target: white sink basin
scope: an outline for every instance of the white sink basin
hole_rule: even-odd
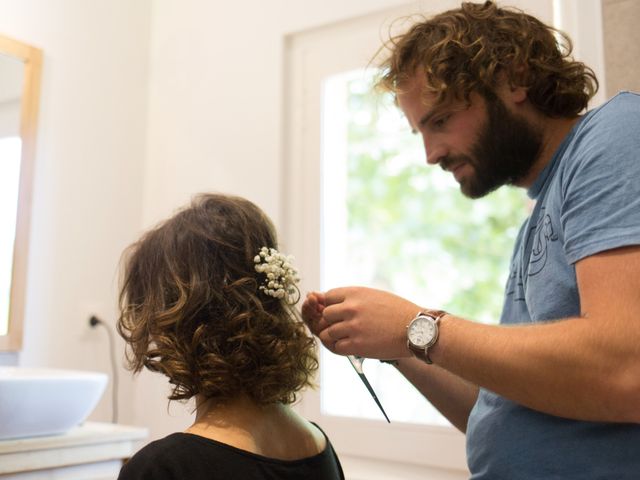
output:
[[[8,439],[60,434],[65,432],[84,421],[94,409],[103,393],[107,383],[107,375],[103,373],[42,368],[0,367],[0,440]]]

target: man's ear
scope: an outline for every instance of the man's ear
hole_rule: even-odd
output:
[[[528,91],[527,87],[512,84],[508,81],[505,81],[496,88],[495,92],[502,100],[506,104],[516,107],[523,105],[528,100]]]
[[[521,86],[515,86],[511,85],[510,88],[510,93],[513,103],[519,104],[527,100],[527,94],[528,88]]]
[[[522,86],[522,69],[518,69],[515,73],[513,77],[509,77],[504,71],[499,73],[497,79],[497,85],[496,92],[502,97],[503,101],[517,105],[521,104],[527,100],[528,96],[527,93],[529,88]]]
[[[527,98],[527,94],[528,88],[521,85],[526,84],[526,67],[521,65],[513,68],[512,75],[510,79],[509,84],[512,101],[517,104],[524,102]]]

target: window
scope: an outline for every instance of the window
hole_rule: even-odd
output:
[[[372,90],[376,71],[360,69],[331,76],[325,79],[322,98],[322,219],[321,290],[342,285],[365,285],[395,292],[419,304],[444,309],[475,320],[498,323],[510,253],[518,228],[526,215],[526,196],[523,191],[503,188],[480,200],[473,201],[463,197],[455,180],[440,169],[425,166],[423,147],[419,137],[410,133],[407,123],[389,95],[378,95]],[[321,409],[325,414],[380,419],[382,415],[364,387],[357,382],[345,359],[322,350]],[[407,382],[391,368],[373,360],[363,364],[369,379],[393,421],[439,425],[448,425],[447,421]]]

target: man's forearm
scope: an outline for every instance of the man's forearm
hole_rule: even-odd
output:
[[[478,388],[474,385],[469,383],[445,370],[434,365],[428,365],[415,358],[403,358],[398,360],[397,368],[422,394],[429,402],[459,430],[465,434],[469,414],[477,398]]]
[[[634,337],[630,329],[622,330],[626,322],[609,319],[606,332],[593,323],[601,326],[602,322],[594,318],[575,318],[543,324],[510,326],[494,326],[484,325],[449,316],[441,324],[441,336],[431,356],[435,363],[467,380],[530,408],[561,417],[592,421],[635,422],[639,417],[635,407],[638,400],[638,379],[628,373],[637,370],[633,365],[637,357],[633,343],[623,337]]]

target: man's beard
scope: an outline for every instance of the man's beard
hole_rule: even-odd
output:
[[[464,195],[474,199],[482,197],[503,185],[512,185],[517,183],[529,173],[539,154],[542,146],[542,135],[539,129],[530,124],[524,119],[510,112],[501,100],[491,92],[485,92],[484,96],[487,107],[487,120],[481,129],[477,140],[471,149],[471,156],[462,155],[453,157],[447,157],[439,163],[443,169],[461,163],[466,163],[472,166],[474,171],[474,175],[460,179],[460,189]]]

